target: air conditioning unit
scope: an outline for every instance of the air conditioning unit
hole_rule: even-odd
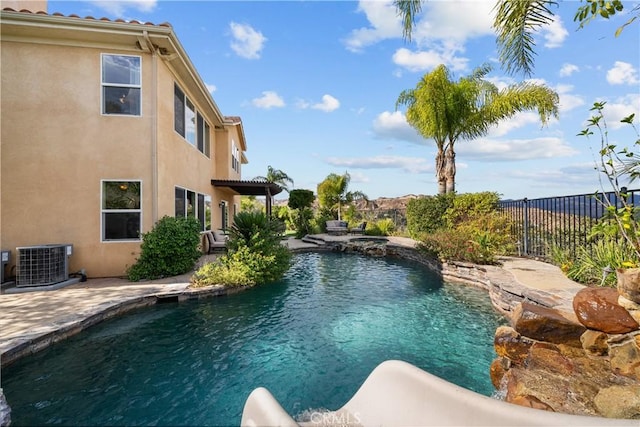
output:
[[[73,246],[69,244],[53,244],[39,246],[17,247],[17,287],[42,286],[47,286],[63,282],[69,279],[69,265],[68,260],[73,250]]]

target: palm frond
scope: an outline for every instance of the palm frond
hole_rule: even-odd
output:
[[[412,32],[417,15],[421,12],[422,2],[424,0],[394,0],[394,4],[396,8],[398,16],[401,17],[403,24],[403,36],[407,41],[411,41],[412,37]]]
[[[511,74],[521,72],[528,76],[532,74],[534,66],[535,44],[533,35],[541,26],[548,25],[553,22],[554,14],[550,11],[549,6],[553,5],[557,6],[557,2],[553,0],[499,0],[494,9],[497,10],[493,26],[496,30],[499,59],[504,69]]]

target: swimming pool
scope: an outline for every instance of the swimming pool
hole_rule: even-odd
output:
[[[439,277],[421,265],[407,261],[336,253],[306,253],[294,255],[294,265],[283,280],[235,295],[192,302],[162,304],[136,311],[96,326],[64,342],[12,364],[2,371],[2,386],[12,411],[12,425],[56,424],[77,425],[239,425],[243,405],[250,392],[257,386],[266,386],[291,415],[319,408],[337,409],[349,399],[376,365],[387,359],[402,359],[456,384],[489,396],[493,391],[488,371],[494,356],[493,337],[496,327],[505,321],[492,307],[486,292],[472,287],[443,283]]]

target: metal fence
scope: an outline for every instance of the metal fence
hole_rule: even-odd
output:
[[[394,230],[399,231],[405,230],[407,225],[406,212],[406,208],[384,209],[377,209],[370,208],[366,209],[358,209],[357,212],[365,221],[374,222],[384,219],[391,219],[394,225]]]
[[[518,245],[518,255],[548,258],[552,246],[567,250],[574,256],[578,247],[590,247],[590,230],[604,214],[606,210],[604,206],[608,198],[611,205],[620,206],[621,202],[613,191],[607,193],[587,194],[533,199],[507,200],[500,202],[501,212],[512,220],[512,234]],[[640,198],[640,190],[626,190],[627,198],[635,205]]]

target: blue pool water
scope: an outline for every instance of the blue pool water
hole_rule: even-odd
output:
[[[400,359],[416,365],[451,382],[489,396],[494,391],[489,378],[489,365],[495,356],[492,343],[496,327],[505,321],[495,313],[485,292],[472,287],[443,283],[436,275],[420,265],[406,261],[331,253],[309,253],[294,255],[294,265],[283,280],[231,296],[193,302],[162,304],[139,310],[101,324],[41,352],[10,365],[2,373],[2,386],[12,411],[12,425],[239,425],[244,402],[254,388],[265,385],[292,415],[319,408],[336,409],[345,404],[377,364],[388,359]]]

